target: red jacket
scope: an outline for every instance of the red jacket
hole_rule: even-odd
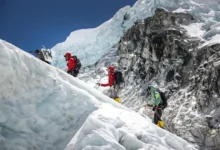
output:
[[[75,59],[73,58],[69,58],[68,61],[68,71],[72,71],[74,68],[76,64]]]
[[[103,87],[110,86],[114,85],[114,82],[115,78],[114,73],[108,73],[108,83],[104,84],[100,84],[100,86],[105,86]]]

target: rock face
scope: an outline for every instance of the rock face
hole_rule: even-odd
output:
[[[201,150],[205,149],[220,150],[220,62],[220,44],[214,44],[201,47],[202,41],[198,38],[189,37],[186,30],[181,25],[188,25],[197,21],[191,15],[184,13],[174,13],[168,12],[162,9],[157,9],[154,16],[136,23],[132,28],[127,31],[120,41],[117,53],[120,56],[119,61],[119,66],[124,69],[125,83],[125,87],[122,91],[122,96],[123,104],[137,111],[149,100],[146,95],[146,88],[149,83],[154,85],[164,91],[168,99],[168,106],[162,115],[166,125],[166,129],[180,136],[190,142],[198,146]]]

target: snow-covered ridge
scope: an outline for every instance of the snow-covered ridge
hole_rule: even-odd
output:
[[[95,90],[81,81],[72,77],[64,72],[49,65],[24,52],[18,48],[0,39],[0,121],[0,142],[1,140],[0,149],[11,149],[15,148],[16,150],[35,149],[49,149],[58,150],[63,149],[72,137],[72,136],[81,126],[89,114],[98,108],[100,101],[111,103],[117,107],[125,109],[120,105],[119,105],[106,96]],[[94,93],[92,95],[88,93]]]
[[[213,36],[220,33],[219,27],[220,15],[220,4],[212,0],[211,6],[206,5],[197,3],[191,0],[138,0],[133,7],[127,6],[121,9],[109,20],[104,23],[98,27],[93,29],[85,29],[72,32],[68,38],[63,42],[58,44],[52,48],[53,56],[53,65],[59,68],[65,69],[66,65],[63,56],[65,52],[70,52],[77,56],[81,59],[83,66],[94,64],[116,44],[118,43],[122,35],[138,20],[153,16],[154,12],[157,7],[161,7],[166,9],[170,11],[183,12],[187,12],[191,14],[202,24],[200,28],[196,30],[203,34],[200,35],[202,39],[207,40],[216,41],[216,36]]]
[[[134,22],[140,19],[143,19],[149,16],[153,15],[154,1],[148,0],[144,0],[142,1],[138,1],[133,7],[127,6],[121,9],[109,20],[104,23],[98,27],[93,29],[85,29],[72,32],[68,38],[62,43],[58,44],[52,48],[53,56],[54,59],[52,64],[59,68],[65,68],[66,64],[65,64],[63,56],[65,52],[71,52],[76,55],[81,59],[83,66],[94,64],[97,60],[101,58],[105,53],[109,51],[109,49],[119,41],[124,32],[132,26]]]
[[[118,109],[108,105],[102,105],[99,110],[93,112],[88,118],[81,128],[67,146],[65,150],[94,150],[98,149],[107,150],[144,150],[148,149],[169,150],[173,149],[178,150],[196,150],[193,146],[189,144],[185,141],[174,135],[173,135],[166,131],[153,125],[152,124],[149,118],[144,119],[143,117],[137,114],[132,112],[128,112],[124,110]]]
[[[88,150],[101,149],[105,150],[114,149],[120,150],[155,148],[183,150],[195,150],[195,148],[182,139],[152,124],[150,119],[141,117],[136,113],[129,110],[78,79],[71,76],[66,73],[47,64],[24,52],[11,44],[4,41],[0,40],[0,122],[0,149],[29,150],[61,150],[65,148],[69,150]],[[66,146],[73,136],[74,137],[67,147]],[[107,102],[108,104],[101,102]]]

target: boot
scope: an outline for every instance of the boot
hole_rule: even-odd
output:
[[[120,103],[120,99],[121,98],[117,97],[113,99],[115,100],[115,101],[119,103]]]
[[[157,126],[162,127],[160,128],[164,128],[164,123],[161,119],[159,122],[158,120]]]

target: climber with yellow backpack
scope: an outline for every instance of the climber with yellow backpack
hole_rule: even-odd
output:
[[[153,112],[154,110],[154,115],[153,122],[158,126],[162,128],[164,128],[164,123],[161,118],[162,114],[162,112],[167,106],[167,100],[164,93],[159,90],[156,90],[153,86],[149,86],[147,89],[147,95],[149,96],[151,95],[152,104],[148,104],[146,105],[152,107]]]
[[[124,80],[121,72],[119,71],[115,71],[115,68],[113,66],[109,66],[108,69],[108,83],[105,84],[97,83],[99,86],[104,86],[102,87],[110,86],[110,94],[109,96],[113,99],[119,103],[120,103],[119,93],[120,87],[120,85],[123,81],[124,83]]]

